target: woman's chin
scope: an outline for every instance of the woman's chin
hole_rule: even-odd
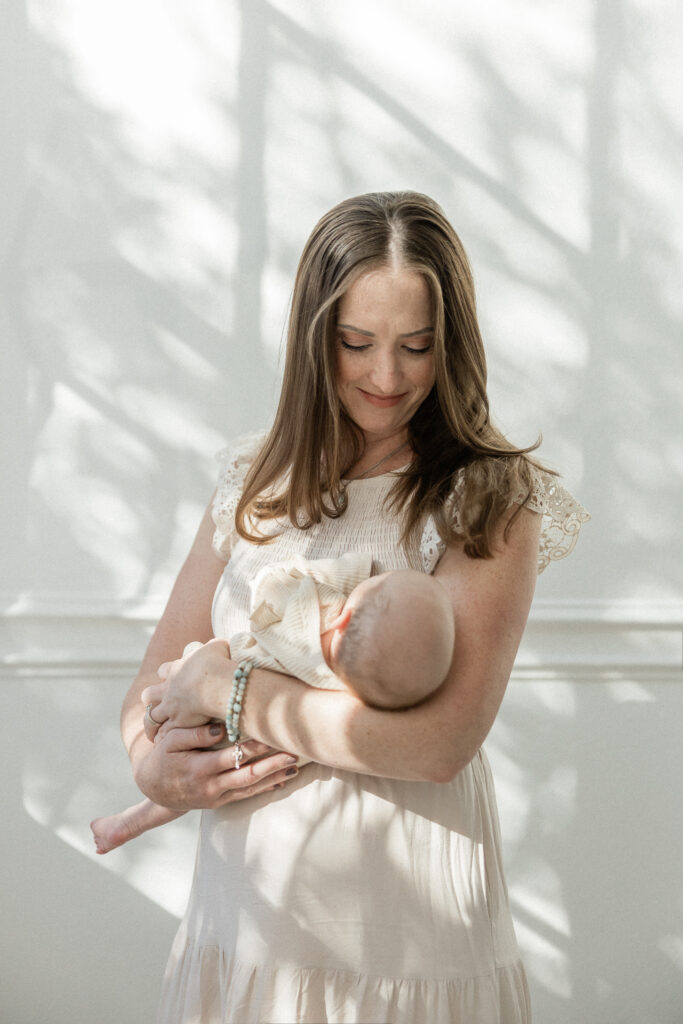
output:
[[[351,417],[356,425],[361,429],[367,442],[383,440],[390,438],[397,438],[397,442],[401,439],[398,435],[405,431],[410,418],[399,415],[393,410],[378,410],[374,413],[363,410],[361,411],[354,410],[350,412]],[[357,415],[352,414],[357,411]]]

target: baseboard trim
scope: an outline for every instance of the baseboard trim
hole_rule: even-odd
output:
[[[676,603],[622,603],[619,609],[594,602],[545,602],[529,620],[517,657],[512,679],[523,681],[562,678],[609,679],[614,672],[617,678],[680,680],[683,673],[683,630]],[[77,603],[46,616],[25,609],[0,616],[0,678],[132,677],[136,673],[154,627],[154,619],[122,612],[121,608],[102,615],[102,606],[87,609]]]
[[[580,683],[605,683],[621,681],[629,681],[643,684],[662,683],[683,683],[683,667],[674,665],[623,664],[549,664],[529,666],[515,666],[511,675],[511,684],[567,682]],[[0,663],[0,678],[9,681],[21,681],[101,679],[122,679],[133,680],[139,668],[139,662],[126,660],[101,662],[75,660],[59,662],[49,662],[45,660]]]

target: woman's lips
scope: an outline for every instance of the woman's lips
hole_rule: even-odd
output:
[[[395,406],[397,404],[405,397],[405,394],[401,394],[392,396],[380,396],[369,393],[359,388],[360,392],[366,400],[377,407],[384,408]]]

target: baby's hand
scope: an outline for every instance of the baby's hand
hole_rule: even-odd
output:
[[[217,677],[221,684],[226,660],[229,656],[229,647],[225,641],[213,640],[206,644],[191,644],[192,649],[189,654],[186,647],[183,657],[163,664],[158,668],[159,683],[145,688],[141,695],[142,702],[148,707],[146,723],[151,719],[150,731],[146,734],[152,739],[156,731],[155,727],[168,722],[167,728],[195,728],[213,721],[212,712],[205,710],[215,705],[212,699]]]
[[[186,645],[180,658],[175,660],[163,663],[159,666],[157,673],[161,681],[164,682],[168,679],[171,673],[177,671],[187,658],[191,656],[196,651],[200,649],[203,645],[200,641],[191,642]]]
[[[206,645],[199,641],[193,641],[186,645],[180,658],[170,662],[162,663],[157,671],[161,681],[166,681],[171,673],[177,670],[184,662],[188,658],[194,653]],[[230,657],[229,645],[226,643],[228,650],[228,657]]]

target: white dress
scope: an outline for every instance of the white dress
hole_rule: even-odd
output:
[[[529,994],[512,924],[503,871],[495,792],[484,749],[448,784],[396,780],[342,771],[310,762],[284,789],[203,813],[194,879],[188,907],[171,952],[159,1009],[159,1024],[464,1024],[529,1024]],[[242,481],[257,439],[248,439],[226,451],[214,508],[216,550],[230,558],[213,600],[214,635],[225,638],[248,627],[250,581],[262,566],[300,554],[307,558],[338,557],[348,550],[370,552],[379,571],[408,568],[432,572],[444,548],[430,521],[426,523],[421,542],[407,552],[399,545],[400,523],[381,506],[395,478],[390,474],[349,483],[347,513],[303,531],[287,524],[274,542],[257,547],[235,537],[233,519]],[[540,474],[529,505],[545,517],[538,569],[569,552],[587,513],[553,478]]]

